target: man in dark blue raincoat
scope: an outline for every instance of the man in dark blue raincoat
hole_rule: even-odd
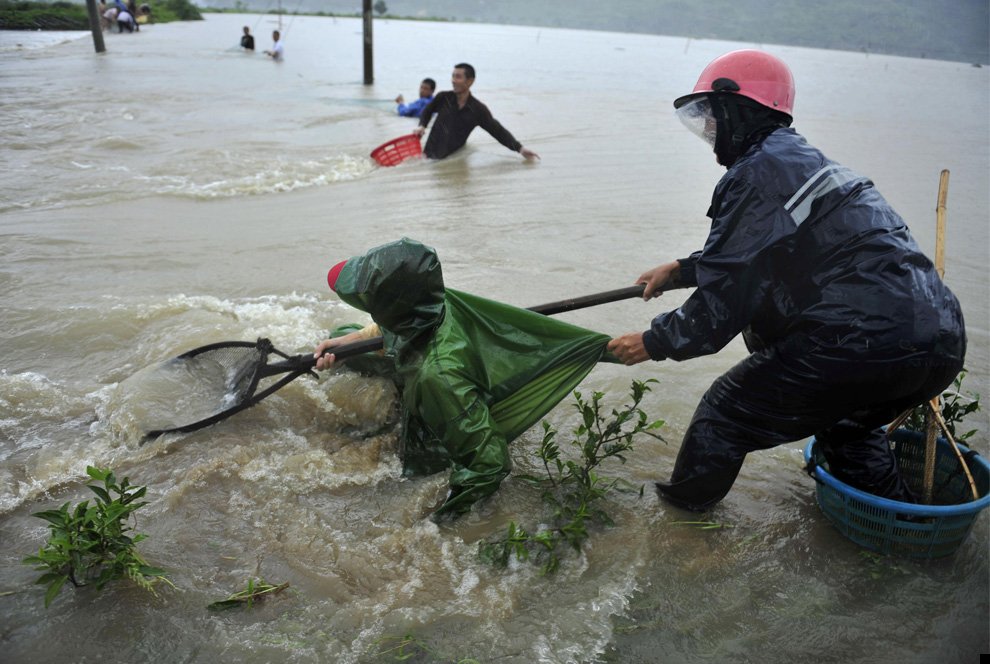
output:
[[[752,354],[716,380],[702,399],[687,430],[669,482],[657,484],[661,497],[676,505],[700,512],[720,501],[731,488],[747,453],[816,435],[834,476],[863,491],[903,502],[915,502],[899,474],[882,426],[907,409],[940,394],[962,368],[966,344],[963,316],[958,302],[914,241],[905,224],[869,181],[827,158],[791,128],[794,82],[787,65],[770,54],[744,49],[718,57],[703,72],[692,93],[673,102],[681,121],[710,144],[726,173],[716,187],[708,214],[713,224],[704,248],[687,258],[661,265],[639,276],[647,294],[679,287],[697,288],[679,309],[656,316],[649,330],[612,339],[608,348],[626,364],[665,359],[682,360],[717,352],[741,331]]]

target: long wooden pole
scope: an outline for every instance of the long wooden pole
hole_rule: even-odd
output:
[[[935,265],[936,269],[940,278],[944,278],[945,258],[946,206],[948,188],[949,174],[949,170],[943,169],[940,175],[936,212],[936,218],[937,224],[936,228]]]
[[[363,34],[364,78],[363,83],[366,85],[371,85],[374,79],[373,72],[373,50],[372,27],[372,4],[371,0],[363,0]]]
[[[95,0],[86,0],[87,10],[90,25],[96,53],[102,53],[106,51],[103,37],[102,28],[100,22],[100,18]]]
[[[933,499],[934,475],[937,439],[940,427],[937,419],[941,412],[940,396],[935,396],[927,405],[925,412],[925,425],[926,429],[924,467],[923,472],[923,496],[925,504],[931,504]],[[944,278],[945,252],[946,207],[949,173],[948,169],[942,169],[940,176],[936,209],[935,268],[940,278]]]
[[[949,170],[943,169],[940,175],[940,180],[936,211],[937,220],[935,266],[940,278],[944,278],[946,218],[946,206],[949,176]],[[973,500],[977,500],[979,496],[974,479],[962,455],[941,414],[937,396],[931,404],[934,417],[946,438],[950,443],[965,473],[970,487]]]

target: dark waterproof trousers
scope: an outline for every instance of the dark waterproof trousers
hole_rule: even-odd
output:
[[[729,492],[747,453],[815,436],[829,464],[831,474],[846,483],[865,492],[903,502],[916,502],[901,478],[882,426],[892,421],[898,414],[941,393],[962,369],[963,359],[918,352],[898,359],[878,360],[842,360],[817,355],[808,345],[791,341],[752,354],[715,381],[699,403],[681,446],[670,482],[656,484],[661,497],[680,507],[696,511],[709,509]]]

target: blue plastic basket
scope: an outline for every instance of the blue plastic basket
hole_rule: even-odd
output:
[[[813,437],[804,450],[805,461],[814,465],[817,501],[824,514],[843,535],[865,548],[882,553],[915,558],[938,558],[953,554],[966,539],[979,513],[990,504],[990,464],[964,446],[959,445],[976,484],[979,499],[973,500],[969,484],[949,443],[941,438],[937,442],[933,505],[912,504],[882,498],[856,489],[838,480],[828,472],[828,463]],[[922,495],[925,438],[921,433],[900,429],[891,434],[895,456],[903,479],[917,495]]]

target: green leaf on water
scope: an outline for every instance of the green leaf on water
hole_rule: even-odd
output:
[[[262,580],[248,579],[245,589],[231,595],[226,599],[210,603],[207,608],[215,611],[243,607],[250,608],[255,600],[259,600],[271,594],[279,593],[289,587],[288,582],[277,585],[273,585]]]
[[[64,583],[68,579],[68,575],[61,575],[52,581],[45,595],[44,602],[45,608],[47,609],[60,590]]]

